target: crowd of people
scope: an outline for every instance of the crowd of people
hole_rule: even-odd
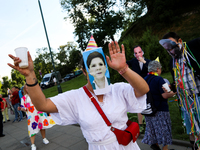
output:
[[[89,98],[82,87],[78,89],[65,92],[50,98],[46,98],[39,86],[34,70],[33,62],[30,53],[28,52],[29,67],[25,68],[20,68],[18,64],[22,61],[19,58],[9,54],[9,57],[14,60],[14,65],[9,63],[8,65],[26,77],[26,84],[24,87],[24,93],[20,95],[20,91],[17,87],[13,87],[8,93],[10,100],[15,112],[15,118],[12,123],[23,120],[22,111],[26,112],[28,123],[28,130],[33,150],[37,149],[34,143],[36,133],[41,132],[45,145],[49,142],[45,137],[45,129],[50,127],[55,124],[62,125],[79,124],[83,134],[88,144],[88,148],[92,150],[114,149],[125,150],[138,150],[140,149],[136,142],[131,142],[127,145],[119,144],[118,138],[111,129],[104,121],[98,111],[94,106],[90,99],[95,98],[103,111],[111,122],[112,126],[120,130],[124,130],[128,127],[127,123],[128,119],[127,113],[137,113],[140,131],[145,133],[142,142],[149,145],[152,150],[168,150],[168,145],[172,145],[171,123],[168,102],[168,98],[177,95],[181,104],[180,108],[183,115],[184,124],[190,137],[190,141],[192,145],[192,150],[197,150],[199,145],[199,140],[200,118],[199,113],[200,99],[199,95],[200,89],[200,71],[199,58],[194,58],[198,53],[197,51],[200,46],[200,40],[199,38],[187,43],[183,42],[179,36],[173,32],[168,32],[159,42],[167,51],[172,56],[171,63],[171,67],[174,83],[170,85],[171,89],[170,91],[163,87],[164,83],[170,84],[166,79],[161,78],[162,66],[158,60],[151,60],[143,57],[144,53],[141,47],[137,45],[133,49],[134,59],[127,61],[125,55],[125,49],[122,44],[120,48],[117,42],[111,42],[108,46],[110,56],[105,57],[102,53],[95,52],[95,47],[92,51],[85,59],[83,56],[82,67],[83,72],[87,79],[87,83],[85,87],[93,97]],[[105,77],[106,67],[106,62],[111,69],[116,70],[120,75],[126,79],[127,83],[122,82],[111,84],[109,78]],[[154,115],[142,115],[141,112],[148,107],[147,105],[146,94],[149,90],[152,95],[153,104],[157,111]],[[6,111],[10,104],[7,104],[0,94],[1,108],[5,121]],[[35,118],[36,114],[38,116],[37,120],[41,120],[37,124],[38,130],[31,130],[31,124],[36,122],[30,118]],[[95,94],[94,90],[105,88],[105,85],[111,88],[103,94]],[[38,115],[40,111],[44,116],[49,118],[47,127],[41,126],[42,122],[46,119]],[[94,80],[92,83],[90,80],[89,75],[93,76]],[[3,129],[0,136],[4,136]],[[0,113],[0,118],[4,119]],[[0,124],[0,129],[4,126]]]
[[[45,129],[49,128],[55,125],[55,123],[51,117],[50,114],[44,113],[46,112],[37,111],[32,102],[28,94],[28,90],[26,85],[24,85],[22,90],[16,86],[11,88],[11,91],[8,87],[7,94],[8,92],[8,100],[2,97],[1,93],[0,96],[0,109],[2,113],[0,113],[0,119],[2,122],[0,125],[0,137],[4,137],[6,135],[4,134],[3,133],[3,123],[10,121],[8,113],[8,109],[11,109],[13,112],[14,110],[13,115],[15,115],[15,119],[11,122],[13,123],[22,121],[25,117],[27,119],[28,129],[28,134],[30,138],[31,144],[31,150],[36,150],[35,140],[35,136],[40,130],[41,136],[42,134],[43,142],[44,144],[48,144],[49,142],[46,138]]]

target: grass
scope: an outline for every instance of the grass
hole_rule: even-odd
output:
[[[62,89],[62,93],[63,92],[70,90],[79,88],[83,86],[87,83],[85,76],[82,73],[81,75],[68,81],[61,83],[60,85]],[[43,90],[44,95],[48,98],[48,97],[52,97],[53,96],[58,95],[58,91],[57,86],[53,86],[53,87]]]
[[[171,118],[172,126],[172,135],[173,139],[186,140],[188,141],[189,140],[188,135],[184,132],[186,132],[185,127],[183,126],[180,112],[177,101],[173,101],[177,98],[176,97],[174,98],[170,98],[169,101],[169,109]],[[87,83],[85,76],[83,74],[73,79],[63,83],[61,83],[61,87],[63,92],[73,89],[76,89],[81,87]],[[53,86],[53,87],[43,90],[43,94],[44,93],[46,97],[50,97],[54,96],[58,94],[57,86]],[[164,73],[160,75],[163,76],[161,77],[168,79],[170,82],[171,84],[172,80],[172,77],[170,73]],[[130,120],[137,122],[137,114],[133,114],[129,113],[128,115]]]

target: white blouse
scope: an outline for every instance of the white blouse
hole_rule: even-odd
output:
[[[69,91],[50,98],[57,108],[59,113],[51,113],[53,120],[59,125],[67,125],[74,124],[78,123],[80,125],[83,135],[86,139],[89,145],[89,150],[140,150],[136,142],[135,143],[131,142],[127,146],[119,145],[116,139],[115,135],[106,124],[94,105],[90,100],[88,96],[85,92],[83,88],[78,89]],[[99,102],[96,96],[94,96],[109,120],[112,124],[113,127],[124,130],[127,126],[126,127],[126,123],[128,119],[127,112],[134,113],[139,113],[146,108],[146,95],[136,98],[135,95],[134,90],[130,84],[126,83],[116,83],[111,85],[111,91],[103,96],[103,102]]]

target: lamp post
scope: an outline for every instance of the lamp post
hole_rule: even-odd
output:
[[[58,77],[58,73],[57,75],[56,71],[53,58],[50,45],[48,37],[46,28],[43,15],[41,6],[40,1],[41,0],[38,0],[38,2],[40,10],[43,23],[45,32],[48,45],[51,57],[53,68],[56,76],[57,82],[58,93],[62,93],[62,89],[60,85],[60,83]]]

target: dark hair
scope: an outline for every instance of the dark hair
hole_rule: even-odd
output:
[[[93,59],[98,57],[98,58],[102,59],[102,60],[104,63],[105,66],[105,61],[103,55],[100,53],[95,51],[95,52],[90,53],[87,58],[87,65],[89,69],[89,66],[92,60]]]
[[[19,89],[17,86],[13,86],[12,88]]]
[[[181,38],[174,32],[169,32],[163,36],[162,39],[174,38],[177,42],[179,42],[177,41]]]
[[[140,47],[142,49],[140,45],[137,45],[133,47],[133,50],[138,47]]]
[[[83,56],[82,56],[80,61],[79,64],[82,68],[84,71],[86,69],[85,66],[83,58]]]

